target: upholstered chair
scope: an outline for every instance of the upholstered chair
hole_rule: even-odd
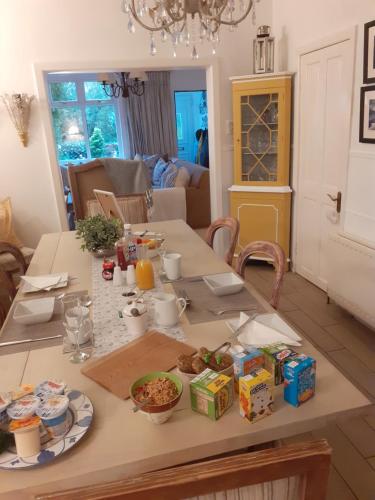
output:
[[[250,257],[255,254],[261,254],[271,258],[276,272],[276,275],[274,283],[270,302],[271,306],[277,309],[279,301],[282,284],[285,272],[286,258],[283,250],[278,243],[269,241],[254,241],[246,246],[241,252],[237,261],[236,272],[244,278],[245,274],[246,263]]]
[[[229,230],[230,234],[230,242],[229,247],[225,255],[225,260],[227,264],[232,265],[233,258],[235,249],[237,242],[240,227],[239,222],[236,218],[230,217],[226,217],[224,218],[220,218],[211,223],[207,231],[206,236],[206,242],[212,249],[213,247],[214,237],[217,231],[222,228]]]
[[[23,275],[27,271],[28,263],[22,250],[10,243],[4,241],[0,241],[0,268],[8,277],[13,284],[15,289],[16,286],[15,281],[15,274]]]

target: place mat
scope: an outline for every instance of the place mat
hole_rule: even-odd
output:
[[[0,346],[0,355],[11,354],[60,345],[63,343],[63,337],[65,332],[62,323],[62,313],[57,310],[54,313],[50,321],[44,323],[40,323],[32,325],[25,325],[17,323],[13,318],[14,306],[10,312],[9,318],[3,329],[0,339],[0,343],[28,339],[42,338],[58,335],[62,336],[59,338],[30,342],[8,346]],[[67,292],[66,296],[78,296],[87,294],[87,289],[69,294]],[[26,302],[30,300],[36,300],[31,298],[29,299],[24,299],[16,301]],[[49,296],[60,295],[51,293],[45,296]]]
[[[239,293],[222,296],[216,296],[208,287],[201,277],[196,277],[192,278],[188,278],[171,283],[177,296],[181,296],[183,289],[192,303],[186,308],[185,313],[191,325],[192,324],[214,321],[223,320],[239,316],[240,311],[232,311],[219,315],[213,314],[208,310],[211,309],[216,311],[233,308],[240,309],[244,312],[255,312],[260,313],[265,312],[264,308],[250,292],[244,287]]]

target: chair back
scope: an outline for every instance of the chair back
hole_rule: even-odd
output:
[[[255,241],[248,244],[241,252],[237,261],[236,272],[244,278],[245,276],[245,270],[247,261],[251,255],[258,254],[266,255],[266,256],[271,257],[276,273],[270,302],[271,306],[277,309],[280,297],[281,288],[285,272],[286,259],[284,251],[278,243],[269,241]]]
[[[6,272],[0,269],[0,328],[1,328],[5,320],[14,298],[16,294],[16,289],[11,279]]]
[[[326,496],[331,454],[331,449],[326,440],[319,440],[243,454],[161,470],[114,482],[84,487],[37,496],[38,500],[56,499],[83,500],[93,499],[152,500],[156,499],[171,500],[194,497],[195,500],[207,500],[207,495],[214,493],[211,498],[237,498],[273,500],[324,500]],[[220,496],[214,494],[221,492]]]
[[[72,198],[75,215],[76,220],[83,219],[88,215],[87,210],[87,201],[95,199],[93,189],[100,189],[106,191],[113,191],[113,186],[108,176],[102,163],[98,159],[84,164],[76,166],[72,165],[68,165],[68,174]]]
[[[136,194],[119,197],[116,197],[117,202],[123,216],[123,220],[131,224],[144,223],[148,222],[145,195],[141,194]],[[100,204],[97,200],[87,200],[87,216],[93,216],[99,214],[104,214],[103,210]]]
[[[229,247],[225,255],[225,260],[227,264],[232,265],[233,258],[235,249],[237,243],[239,231],[240,227],[239,222],[236,218],[230,217],[226,217],[224,218],[220,218],[211,223],[207,231],[206,237],[206,241],[209,246],[213,248],[214,237],[217,231],[221,228],[227,228],[230,232],[230,242]]]

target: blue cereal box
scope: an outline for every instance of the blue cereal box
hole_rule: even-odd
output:
[[[292,405],[297,407],[302,403],[311,398],[315,392],[316,368],[316,361],[312,358],[302,354],[296,356],[284,365],[284,399]]]

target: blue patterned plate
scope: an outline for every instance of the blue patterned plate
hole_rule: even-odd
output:
[[[69,430],[64,437],[50,440],[41,446],[41,451],[36,455],[25,458],[19,458],[16,453],[14,447],[10,447],[7,451],[0,454],[0,469],[20,469],[38,466],[46,464],[53,460],[74,446],[84,436],[91,424],[93,416],[93,407],[91,402],[87,396],[79,391],[75,390],[71,390],[65,392],[70,401],[68,412],[68,418],[72,422]]]

